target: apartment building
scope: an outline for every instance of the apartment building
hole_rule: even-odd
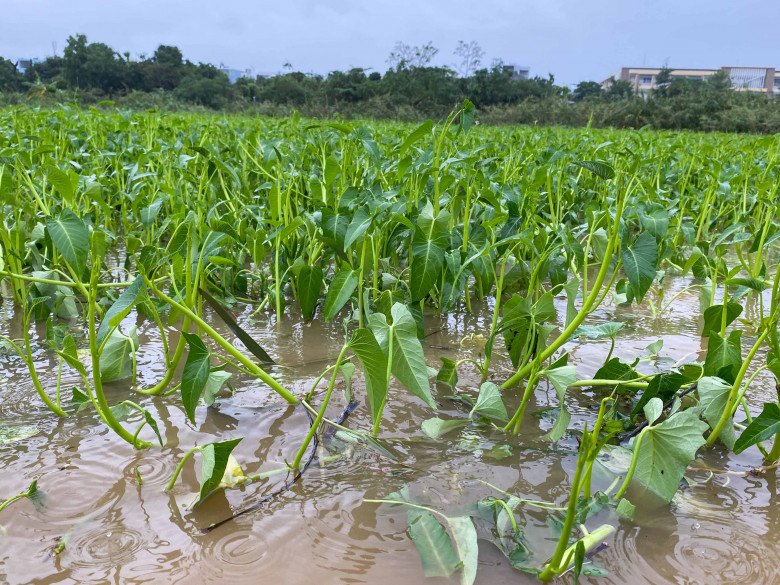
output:
[[[727,66],[716,69],[687,68],[676,68],[671,70],[671,78],[685,78],[693,80],[704,80],[719,71],[724,71],[729,78],[734,89],[762,93],[772,96],[780,96],[780,70],[769,67],[734,67]],[[657,76],[661,72],[661,68],[633,67],[623,67],[617,79],[631,82],[638,94],[647,95],[657,87]],[[612,81],[613,77],[602,81],[602,87],[608,88]]]

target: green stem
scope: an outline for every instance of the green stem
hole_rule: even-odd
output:
[[[184,335],[180,335],[173,355],[167,367],[165,375],[156,385],[151,388],[138,390],[139,393],[152,396],[162,394],[166,389],[172,380],[186,348],[186,340]],[[181,332],[189,332],[191,322],[189,318],[185,317],[182,324]],[[161,334],[164,339],[164,331],[161,330]]]
[[[96,289],[98,273],[97,269],[93,268],[89,291],[79,282],[81,290],[87,300],[88,310],[88,316],[87,323],[93,382],[93,389],[99,408],[98,412],[106,424],[123,439],[138,449],[146,448],[152,445],[148,442],[139,440],[125,428],[121,424],[112,413],[103,390],[100,369],[100,354],[97,341],[96,328],[97,287]]]
[[[15,350],[26,365],[35,389],[41,399],[47,407],[60,417],[66,417],[67,415],[62,408],[53,402],[48,396],[42,386],[34,364],[29,336],[29,317],[25,317],[25,330],[25,348],[24,352],[13,340],[4,336],[0,336],[0,338],[8,342]]]
[[[394,346],[393,341],[393,335],[388,335],[388,358],[386,372],[387,387],[389,387],[391,376]],[[386,394],[380,406],[377,414],[372,426],[372,436],[376,437],[379,431],[379,427],[381,422],[383,412],[386,402]]]
[[[28,493],[25,491],[9,498],[0,503],[0,512],[14,502],[20,499],[27,497]]]
[[[776,434],[775,437],[772,449],[770,451],[766,456],[766,462],[770,464],[776,462],[780,457],[780,434]]]
[[[324,416],[332,393],[334,388],[337,377],[344,355],[348,349],[348,345],[344,344],[339,354],[326,392],[321,406],[315,419],[297,453],[292,466],[294,470],[298,470],[303,457]]]
[[[261,380],[290,404],[298,404],[298,398],[291,392],[282,386],[267,373],[226,340],[214,329],[188,307],[176,301],[161,291],[150,281],[144,277],[148,285],[155,295],[176,309],[180,311],[217,343],[224,351],[232,356],[250,372]]]
[[[652,426],[646,426],[639,434],[634,442],[632,457],[630,464],[623,482],[615,495],[615,500],[619,501],[623,497],[629,486],[635,471],[637,465],[640,448],[645,435],[649,430],[653,428]]]
[[[588,434],[584,433],[580,451],[577,466],[573,480],[568,504],[563,527],[554,553],[542,572],[538,578],[543,581],[549,581],[553,576],[561,571],[561,562],[568,547],[568,543],[573,527],[576,515],[576,509],[581,487],[581,479],[586,460],[587,446],[586,446]]]
[[[721,416],[718,422],[707,439],[707,445],[712,446],[717,440],[723,429],[734,413],[740,393],[740,387],[752,360],[768,334],[766,327],[749,351],[743,362],[731,389],[727,403]]]
[[[176,481],[181,473],[183,468],[187,461],[191,458],[193,454],[202,450],[202,447],[196,446],[186,452],[182,458],[177,465],[171,478],[168,483],[164,489],[165,492],[171,491]]]
[[[616,212],[616,218],[612,227],[612,233],[609,239],[598,275],[588,296],[585,300],[580,310],[571,322],[555,340],[531,362],[528,363],[502,384],[501,388],[505,390],[515,386],[525,377],[540,364],[553,355],[571,336],[591,311],[600,291],[609,269],[613,253],[617,244],[619,224],[627,196],[623,196],[619,201]]]

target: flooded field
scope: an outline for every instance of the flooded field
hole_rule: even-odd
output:
[[[244,436],[234,453],[246,474],[278,469],[291,460],[310,424],[302,407],[287,407],[255,382],[234,374],[235,394],[219,397],[213,407],[198,406],[197,425],[190,424],[176,400],[140,396],[124,383],[106,387],[111,403],[132,396],[159,419],[165,447],[137,451],[110,432],[90,409],[59,420],[39,402],[23,363],[10,354],[0,356],[0,427],[29,425],[31,437],[0,445],[0,494],[18,493],[36,478],[46,498],[38,508],[25,500],[0,517],[0,582],[12,584],[119,583],[179,583],[185,585],[264,583],[433,584],[447,580],[425,579],[414,544],[407,534],[405,510],[363,501],[383,498],[407,484],[417,500],[454,515],[495,492],[487,483],[518,496],[565,506],[578,447],[573,432],[555,445],[542,438],[552,424],[545,415],[556,394],[542,383],[531,402],[532,413],[520,437],[458,429],[435,441],[419,430],[431,411],[421,401],[394,387],[379,437],[394,459],[375,450],[322,437],[315,461],[290,489],[211,531],[203,530],[262,500],[290,478],[283,474],[213,495],[194,512],[185,508],[199,488],[191,460],[171,494],[162,491],[183,453],[195,444]],[[718,447],[702,452],[689,468],[684,485],[669,506],[638,490],[628,491],[638,510],[633,522],[610,517],[618,528],[588,560],[609,572],[605,577],[582,577],[584,583],[641,584],[717,583],[766,584],[780,582],[780,512],[776,469],[753,473],[763,462],[755,449],[736,456]],[[703,359],[707,342],[701,339],[698,294],[682,290],[690,279],[667,279],[667,295],[683,291],[667,312],[654,316],[643,308],[603,305],[588,322],[619,321],[627,325],[617,336],[615,351],[625,360],[644,355],[647,344],[663,339],[662,359],[670,363]],[[236,320],[281,364],[272,371],[284,385],[303,394],[341,349],[341,325],[286,317],[277,325],[272,315],[239,307]],[[490,324],[491,302],[444,316],[426,315],[424,344],[427,364],[438,369],[440,356],[456,359],[474,357]],[[154,326],[132,313],[139,330],[138,387],[152,385],[164,374],[162,348]],[[480,539],[477,584],[534,583],[536,578],[516,572],[490,542]],[[579,341],[568,344],[579,378],[589,378],[609,352],[610,340]],[[568,397],[574,431],[592,416],[592,389],[573,389]],[[526,537],[537,547],[553,549],[544,517],[531,511],[524,515]],[[448,399],[449,389],[439,383],[436,393],[442,418],[463,416],[464,406]],[[1,332],[14,338],[21,335],[11,299],[4,299]],[[57,376],[57,361],[42,348],[34,356],[46,384]],[[360,391],[360,405],[344,423],[349,428],[370,428],[371,420]],[[758,376],[752,401],[771,400],[776,393],[772,377]],[[459,387],[477,391],[480,375],[461,368]],[[327,414],[334,419],[345,407],[341,380]],[[498,381],[511,373],[511,364],[498,360],[491,373]],[[208,321],[229,338],[230,332],[213,313],[205,312]],[[612,479],[598,469],[593,481],[604,488]],[[75,377],[63,381],[63,389],[80,383]],[[639,366],[648,372],[655,368],[652,359]],[[510,452],[493,449],[508,443]]]

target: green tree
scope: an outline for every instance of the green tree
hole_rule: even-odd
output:
[[[64,59],[58,56],[51,56],[39,63],[35,63],[26,69],[23,77],[25,82],[31,84],[37,83],[48,84],[58,82],[61,84],[63,81]]]
[[[188,72],[184,77],[174,93],[180,99],[214,109],[218,109],[226,106],[232,93],[232,88],[227,76],[212,65],[200,64],[196,66],[191,65]]]
[[[325,80],[323,86],[326,98],[330,101],[340,102],[340,101],[352,103],[365,100],[372,96],[377,91],[376,83],[372,82],[366,75],[364,69],[360,68],[353,68],[346,72],[337,71],[331,72]]]
[[[73,88],[90,88],[99,89],[107,93],[111,93],[124,87],[126,68],[125,61],[117,57],[115,51],[107,45],[102,43],[88,43],[86,35],[80,34],[75,37],[69,37],[64,51],[63,64],[63,72],[68,85]]]
[[[573,100],[577,102],[589,99],[596,99],[602,97],[603,93],[604,93],[600,83],[593,81],[585,81],[578,83],[572,95]]]
[[[624,80],[618,80],[613,77],[609,86],[605,93],[606,97],[610,100],[614,101],[619,100],[625,100],[633,98],[635,95],[634,85],[630,81]]]
[[[0,57],[0,91],[19,91],[21,78],[14,63],[9,60]]]

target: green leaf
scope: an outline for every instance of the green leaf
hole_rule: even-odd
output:
[[[442,364],[442,368],[437,372],[436,381],[447,385],[451,388],[455,388],[458,382],[457,367],[457,362],[445,357],[440,357]]]
[[[717,376],[722,378],[728,382],[733,382],[742,363],[741,346],[741,330],[735,330],[730,333],[727,339],[722,338],[719,334],[713,331],[710,332],[707,353],[704,366],[704,372],[705,376]]]
[[[764,403],[762,412],[750,423],[737,440],[733,448],[735,453],[740,453],[751,446],[771,438],[780,432],[780,407],[775,403]]]
[[[571,280],[566,283],[563,287],[567,298],[567,305],[565,323],[566,328],[571,323],[577,314],[577,311],[575,303],[581,284],[579,277],[573,276]]]
[[[652,397],[645,405],[643,409],[648,425],[652,425],[661,415],[663,411],[663,403],[659,397]]]
[[[301,268],[297,278],[297,286],[298,300],[300,305],[304,320],[308,321],[312,319],[320,294],[323,284],[323,271],[320,265],[312,266],[306,265]]]
[[[626,381],[636,379],[639,375],[634,368],[620,361],[617,357],[611,359],[594,374],[594,379],[609,380],[624,380]],[[617,387],[618,391],[631,390],[619,384]]]
[[[434,217],[432,204],[428,201],[418,218],[412,245],[413,257],[410,272],[410,279],[409,286],[412,302],[417,302],[423,299],[439,279],[444,263],[444,255],[449,242],[449,213],[445,210],[440,211],[438,215]]]
[[[129,313],[139,297],[145,290],[145,284],[142,276],[138,276],[120,295],[112,305],[106,312],[97,332],[97,343],[99,347],[111,329],[116,328]]]
[[[66,209],[56,218],[46,218],[46,225],[53,244],[57,250],[79,275],[85,272],[89,248],[89,231],[83,220],[77,216],[70,210]]]
[[[367,231],[373,221],[373,217],[369,212],[367,206],[360,206],[355,212],[349,224],[346,229],[344,243],[345,251]]]
[[[632,410],[632,414],[637,414],[641,412],[650,399],[656,397],[660,398],[664,402],[672,398],[686,380],[686,377],[681,374],[674,372],[656,374],[644,391],[640,399]]]
[[[617,322],[607,322],[597,325],[583,325],[577,328],[572,335],[572,337],[585,337],[594,340],[606,338],[614,338],[617,333],[625,327],[625,323]]]
[[[99,366],[101,378],[106,382],[116,381],[131,378],[133,374],[133,361],[135,357],[135,352],[139,345],[135,327],[131,327],[128,336],[116,328],[109,336],[99,357]]]
[[[450,538],[442,525],[430,511],[416,509],[409,509],[408,514],[408,528],[409,534],[417,549],[420,556],[425,577],[448,577],[459,567],[460,562],[453,548]]]
[[[210,353],[201,340],[196,334],[182,332],[189,346],[188,354],[182,375],[181,388],[182,400],[187,418],[195,425],[195,410],[210,374]]]
[[[632,520],[634,516],[636,508],[630,501],[625,498],[621,498],[616,507],[615,510],[618,516],[628,520]]]
[[[446,420],[436,417],[422,421],[421,428],[426,435],[435,440],[437,440],[447,433],[453,430],[467,425],[469,421],[465,419],[454,419]]]
[[[767,281],[755,278],[728,278],[724,284],[731,286],[742,286],[760,293],[771,286],[771,283],[767,282]]]
[[[647,214],[641,211],[639,213],[640,221],[642,228],[650,233],[659,241],[667,236],[669,221],[669,212],[665,210],[658,210]]]
[[[409,150],[413,145],[424,137],[431,134],[434,125],[432,120],[427,120],[411,132],[406,138],[399,148],[399,158],[402,157],[405,152]]]
[[[60,169],[54,166],[49,166],[46,170],[47,178],[64,200],[72,199],[75,193],[74,185],[68,172]]]
[[[471,416],[476,415],[496,420],[505,422],[508,417],[506,409],[501,397],[501,392],[497,385],[491,382],[486,382],[481,385],[476,403],[471,412]]]
[[[381,413],[386,397],[388,388],[387,371],[387,357],[379,345],[374,335],[370,330],[363,328],[355,331],[349,342],[349,347],[357,356],[363,368],[366,386],[366,391],[372,415],[372,422],[376,422]]]
[[[707,376],[702,378],[698,381],[697,388],[700,399],[700,404],[703,410],[703,416],[713,430],[717,425],[727,405],[730,394],[732,390],[732,385],[717,377]],[[722,430],[719,438],[728,448],[733,448],[736,440],[736,436],[731,418]]]
[[[702,332],[702,337],[708,337],[711,331],[718,333],[721,331],[723,315],[723,304],[713,305],[706,309],[703,314],[704,324]],[[726,321],[725,325],[727,326],[737,319],[744,309],[739,302],[727,302],[726,315]]]
[[[599,160],[575,160],[574,164],[588,170],[602,179],[606,180],[614,178],[615,174],[614,168],[606,162]]]
[[[3,445],[27,439],[34,436],[40,432],[40,429],[34,425],[12,425],[0,424],[0,445]]]
[[[201,459],[201,468],[200,481],[201,487],[198,499],[194,505],[198,505],[219,486],[221,482],[228,464],[230,454],[235,447],[242,439],[238,438],[231,440],[211,443],[202,447],[200,451]]]
[[[563,402],[560,403],[559,413],[553,426],[543,438],[552,442],[556,442],[563,438],[571,420],[571,415]]]
[[[359,272],[355,270],[341,270],[332,279],[325,298],[324,307],[324,317],[326,321],[332,320],[336,315],[345,305],[357,288],[359,280]]]
[[[576,381],[576,367],[572,365],[565,365],[552,369],[548,369],[543,372],[548,381],[552,384],[556,391],[559,401],[563,402],[565,393],[568,387]]]
[[[164,448],[164,443],[156,420],[148,410],[143,409],[143,415],[145,420],[148,425],[153,431],[158,439],[160,446]]]
[[[637,483],[667,501],[671,501],[688,466],[694,458],[699,447],[706,443],[703,434],[708,428],[707,424],[700,420],[696,412],[692,410],[686,410],[675,414],[660,424],[646,429],[639,450],[636,469],[633,478]]]
[[[623,268],[630,285],[627,292],[627,301],[630,302],[634,299],[641,302],[656,276],[656,269],[658,258],[658,249],[655,237],[648,232],[642,232],[631,246],[623,248],[621,256],[623,263]]]
[[[417,336],[417,324],[406,306],[400,303],[396,303],[391,307],[392,325],[388,324],[385,315],[380,313],[373,313],[368,320],[370,328],[373,332],[382,351],[387,355],[392,341],[392,351],[391,372],[411,393],[424,401],[432,408],[437,408],[431,392],[428,376],[428,372],[422,347]]]
[[[55,350],[59,356],[61,356],[65,362],[83,376],[87,375],[86,369],[78,357],[78,351],[75,340],[71,334],[69,334],[64,338],[61,350]]]
[[[464,99],[462,106],[460,117],[460,130],[465,134],[472,128],[475,122],[476,107],[470,100]]]
[[[164,200],[161,198],[157,198],[148,206],[140,210],[140,218],[143,225],[148,226],[152,224],[158,216]]]
[[[206,382],[203,389],[203,393],[204,403],[208,406],[213,405],[218,394],[224,385],[232,375],[231,373],[223,370],[213,370],[215,371],[210,371]]]
[[[447,517],[447,521],[455,544],[456,551],[461,567],[461,576],[460,581],[461,585],[471,585],[475,582],[478,562],[478,542],[476,530],[472,521],[467,515],[460,517]]]

